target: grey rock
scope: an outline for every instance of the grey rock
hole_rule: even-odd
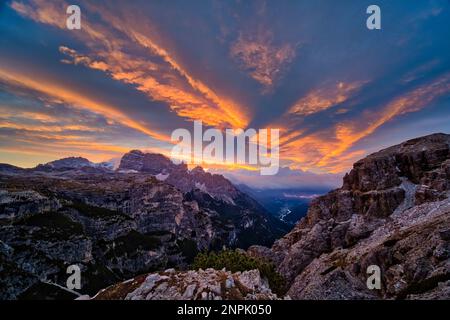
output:
[[[308,213],[287,235],[275,242],[271,249],[249,248],[249,254],[270,257],[275,261],[278,271],[287,279],[289,287],[288,295],[295,299],[431,299],[440,294],[449,299],[448,281],[450,276],[449,268],[450,224],[450,135],[436,134],[411,140],[375,153],[355,163],[353,168],[344,178],[342,187],[316,199],[311,203]],[[378,265],[382,271],[382,290],[369,290],[366,285],[367,275],[366,270],[369,265]]]
[[[125,297],[126,300],[214,300],[240,299],[263,300],[272,299],[279,299],[276,295],[272,293],[266,282],[260,276],[258,270],[247,271],[240,273],[232,273],[228,271],[216,270],[210,268],[206,270],[169,273],[169,275],[156,273],[150,274],[132,291],[127,293]],[[127,283],[134,283],[137,279],[131,279],[128,281],[105,289],[96,294],[93,299],[121,299],[120,296],[114,296],[114,292],[121,292],[128,289]],[[228,280],[229,284],[234,284],[228,286],[224,283]]]

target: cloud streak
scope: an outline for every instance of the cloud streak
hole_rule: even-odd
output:
[[[293,60],[296,54],[295,46],[289,43],[278,45],[274,44],[273,35],[269,30],[260,30],[254,34],[252,33],[241,33],[236,41],[232,45],[230,49],[230,53],[233,59],[238,62],[240,68],[247,73],[255,80],[261,84],[266,92],[271,90],[277,80],[280,78],[287,67]]]
[[[99,8],[91,3],[84,6],[93,12],[102,16],[101,21],[107,21],[107,25],[91,22],[87,17],[83,21],[83,31],[77,35],[89,48],[90,52],[86,54],[77,53],[74,49],[62,45],[59,50],[70,59],[63,59],[63,63],[71,63],[106,72],[114,79],[130,84],[135,85],[138,90],[144,92],[152,100],[160,101],[168,104],[169,108],[180,116],[191,120],[202,119],[205,124],[222,128],[229,127],[234,128],[245,127],[249,121],[245,112],[245,108],[225,97],[219,96],[216,92],[201,81],[196,79],[188,72],[163,48],[154,41],[151,36],[138,30],[125,19],[119,19],[104,8]],[[66,27],[62,23],[66,18],[60,9],[64,4],[57,5],[48,1],[32,0],[29,6],[15,1],[11,5],[17,12],[38,22],[48,24],[62,29]],[[127,53],[132,48],[148,50],[143,54],[139,55],[132,55]],[[164,63],[155,61],[163,59]],[[120,9],[120,5],[115,8]]]
[[[54,83],[48,82],[46,81],[44,76],[39,76],[39,82],[22,74],[3,68],[4,69],[0,69],[0,80],[10,84],[18,85],[25,88],[33,90],[54,99],[62,101],[75,107],[75,108],[79,108],[103,115],[112,121],[118,122],[126,126],[141,132],[155,139],[166,141],[170,141],[168,137],[153,131],[136,121],[130,118],[117,107],[105,104],[80,94],[67,88],[62,87]]]
[[[331,86],[324,85],[309,92],[306,96],[299,99],[288,111],[288,115],[306,116],[326,110],[332,107],[343,103],[347,101],[349,97],[359,90],[368,81],[356,81],[351,83],[340,82]]]
[[[356,160],[365,154],[366,150],[350,150],[356,143],[369,136],[382,126],[395,118],[408,113],[416,112],[426,107],[441,96],[447,95],[450,91],[450,74],[446,74],[429,83],[418,87],[410,91],[395,98],[384,106],[375,109],[369,109],[364,112],[358,117],[337,123],[333,127],[323,129],[311,134],[294,139],[284,144],[281,150],[282,156],[292,162],[293,167],[299,166],[305,169],[316,169],[327,172],[338,173],[347,170],[350,165]]]
[[[450,17],[446,1],[416,2],[406,12],[400,4],[392,4],[390,10],[396,21],[385,20],[386,26],[382,34],[368,31],[354,15],[361,11],[362,21],[366,14],[358,4],[299,2],[169,2],[137,0],[132,2],[79,1],[82,12],[82,30],[65,30],[67,0],[10,0],[0,13],[0,28],[5,31],[0,39],[0,162],[30,163],[64,155],[90,155],[95,160],[118,156],[129,149],[141,148],[166,153],[171,148],[170,133],[177,128],[192,129],[192,120],[202,120],[205,127],[226,128],[280,128],[281,164],[294,170],[308,170],[317,173],[341,173],[348,170],[354,161],[373,151],[419,134],[414,128],[415,120],[423,117],[421,134],[450,130],[444,119],[448,118],[450,57],[448,21]],[[241,169],[251,172],[254,168],[209,163],[205,166],[236,172]],[[332,17],[334,24],[322,23]],[[313,181],[302,174],[299,179]],[[434,127],[425,123],[440,123]]]

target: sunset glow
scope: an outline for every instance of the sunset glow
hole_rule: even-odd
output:
[[[62,1],[31,0],[27,1],[9,1],[0,9],[1,27],[8,35],[0,39],[0,111],[0,162],[29,166],[70,155],[85,156],[94,162],[117,158],[133,148],[169,154],[174,142],[169,138],[175,128],[191,128],[194,120],[201,120],[206,127],[222,129],[280,127],[280,166],[321,174],[331,173],[340,175],[349,170],[354,161],[375,150],[420,134],[449,130],[450,66],[449,43],[448,10],[440,10],[444,2],[417,4],[417,11],[405,12],[393,5],[390,11],[399,13],[395,25],[388,25],[389,32],[368,33],[364,23],[364,11],[360,21],[351,18],[335,4],[327,4],[330,8],[321,11],[313,4],[288,3],[276,9],[284,13],[282,21],[276,18],[270,3],[256,2],[232,6],[225,3],[197,3],[189,6],[166,3],[121,2],[111,7],[101,1],[79,2],[83,12],[82,30],[66,30],[64,5]],[[255,166],[213,162],[206,159],[202,166],[212,169],[253,171]],[[323,23],[329,11],[335,12],[337,28]],[[431,30],[434,35],[429,42],[427,36]],[[358,43],[358,50],[354,50],[351,43]],[[425,127],[424,122],[436,124]],[[404,31],[406,26],[415,30]]]

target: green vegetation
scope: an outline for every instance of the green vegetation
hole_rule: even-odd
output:
[[[211,268],[218,270],[225,268],[232,272],[244,271],[258,269],[262,277],[266,277],[272,290],[272,291],[281,295],[285,293],[286,289],[285,281],[281,275],[276,272],[274,265],[263,260],[251,257],[244,253],[234,250],[224,250],[219,252],[201,253],[196,256],[192,265],[192,268],[196,270],[200,268],[204,269]]]

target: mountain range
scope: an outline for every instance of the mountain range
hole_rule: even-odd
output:
[[[117,170],[113,170],[106,164],[98,165],[81,158],[67,158],[31,169],[23,169],[8,165],[0,165],[0,279],[2,299],[53,298],[74,298],[62,288],[67,278],[66,267],[75,263],[82,267],[83,292],[91,296],[101,289],[94,297],[100,299],[295,299],[450,299],[450,135],[434,134],[401,143],[370,155],[354,164],[352,170],[344,177],[342,187],[311,200],[306,214],[291,231],[289,226],[273,216],[253,198],[251,190],[236,186],[221,175],[211,174],[199,167],[189,170],[184,164],[176,165],[164,156],[134,150],[124,155]],[[285,293],[278,296],[272,292],[265,278],[256,270],[235,273],[225,270],[188,270],[193,257],[201,250],[220,250],[224,247],[239,248],[241,254],[272,264],[286,283]],[[368,270],[373,265],[381,270],[381,288],[372,290],[367,286]]]
[[[270,247],[253,245],[244,253],[250,257],[271,262],[286,281],[286,292],[278,296],[273,293],[257,269],[251,275],[246,272],[232,274],[212,269],[202,270],[192,270],[187,273],[170,270],[141,276],[105,289],[99,292],[93,299],[229,299],[237,296],[241,299],[320,299],[343,300],[378,299],[450,299],[450,135],[434,134],[408,141],[372,154],[354,164],[353,169],[344,177],[342,187],[312,200],[307,215],[298,222],[294,229],[278,240]],[[367,286],[374,266],[379,269],[380,288],[375,288]]]
[[[0,165],[0,282],[3,289],[0,298],[8,299],[65,295],[57,285],[64,285],[67,266],[77,263],[81,266],[83,277],[83,288],[91,294],[108,285],[138,274],[169,267],[186,268],[198,252],[206,250],[219,250],[223,248],[247,248],[254,244],[269,245],[289,230],[289,226],[271,215],[255,200],[241,191],[221,175],[207,173],[200,166],[189,171],[186,165],[176,165],[163,155],[146,153],[134,150],[124,155],[116,171],[107,163],[95,164],[84,158],[75,157],[58,160],[30,169],[24,169],[5,164]]]

